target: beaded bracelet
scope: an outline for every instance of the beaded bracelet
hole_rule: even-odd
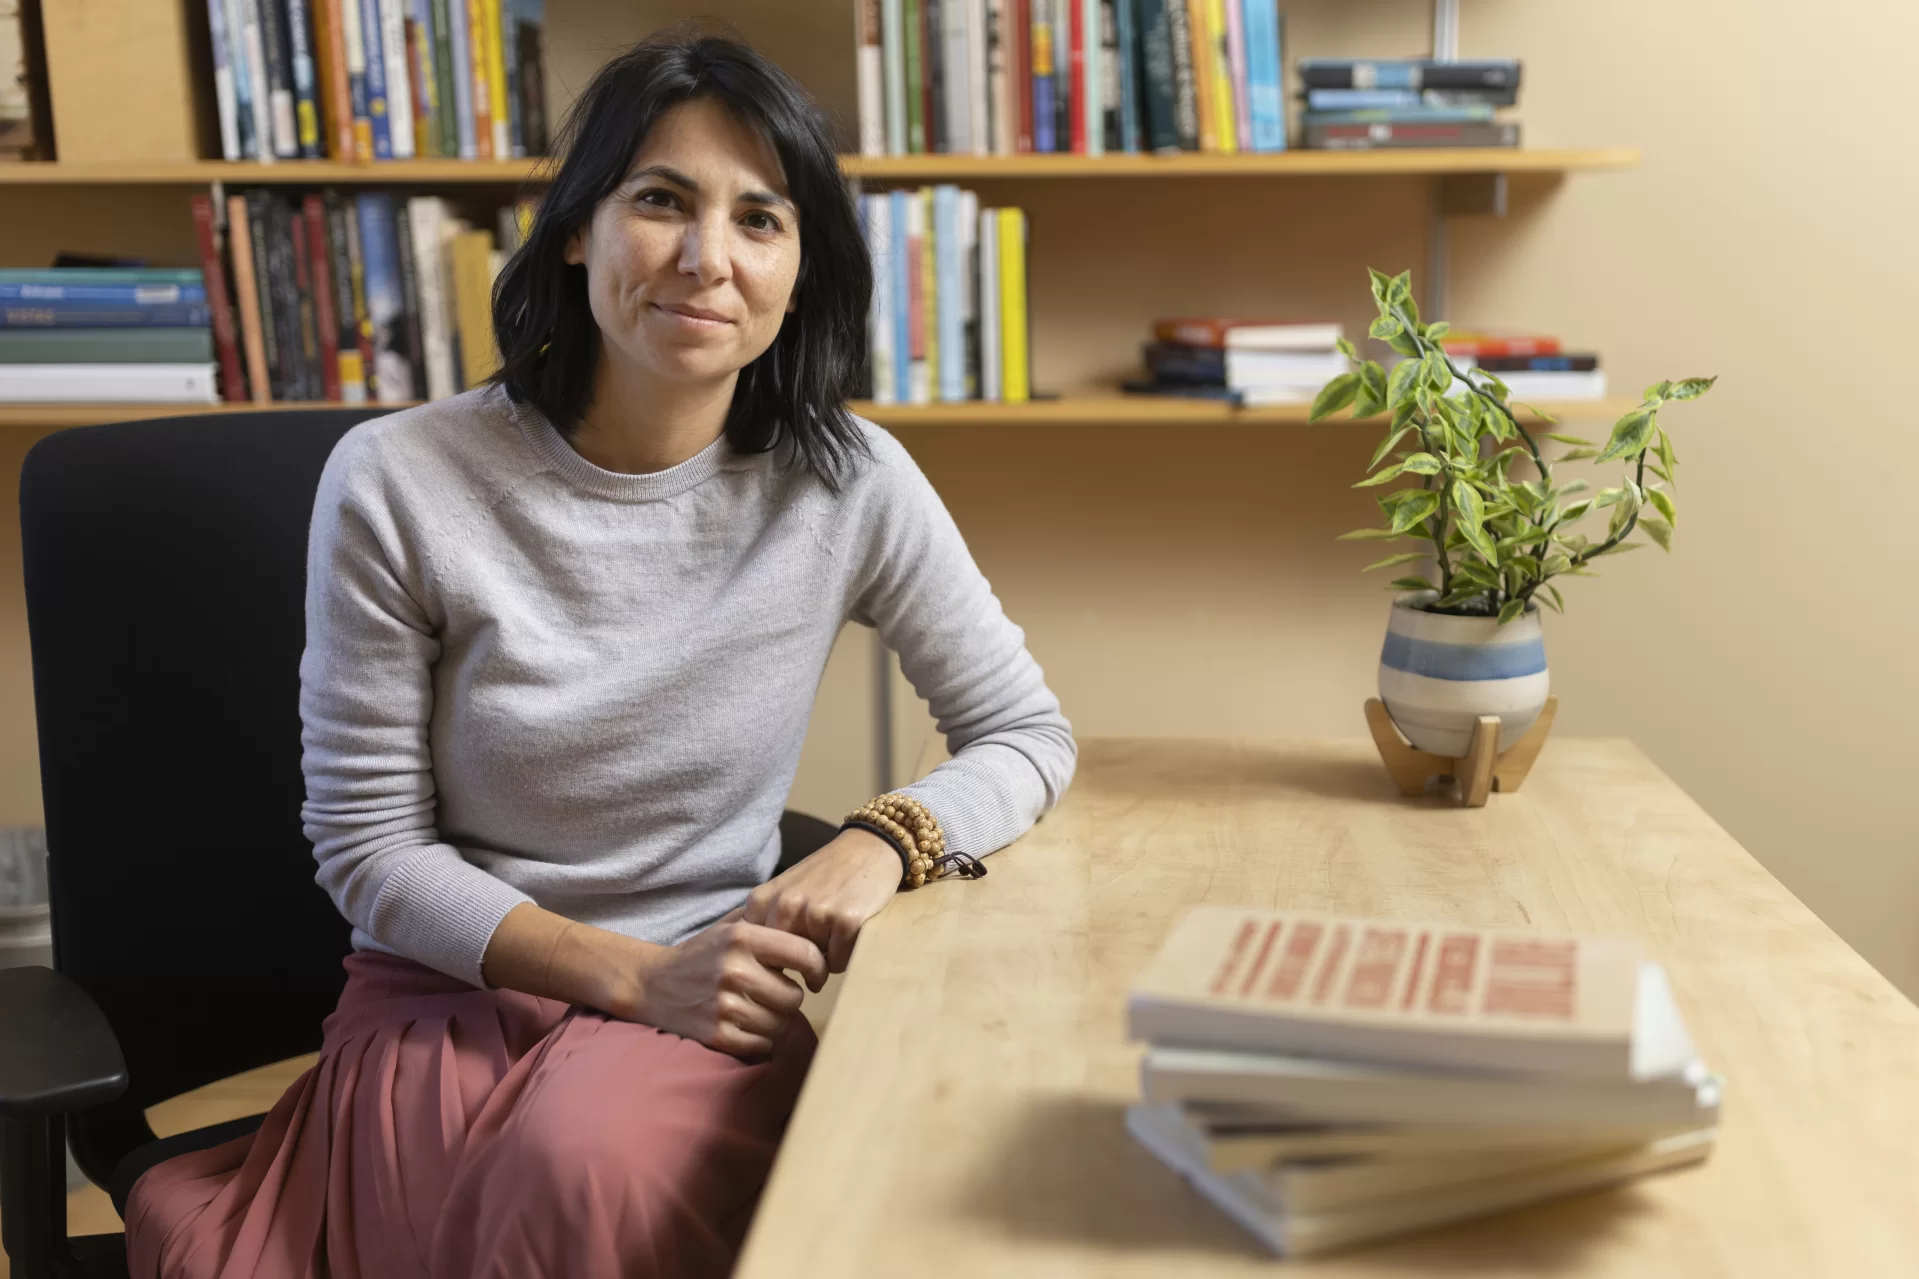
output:
[[[943,829],[929,809],[917,799],[895,792],[877,797],[847,816],[841,829],[854,828],[867,830],[888,841],[901,857],[903,866],[902,887],[917,888],[932,880],[954,872],[971,879],[985,876],[985,866],[963,853],[946,853]]]

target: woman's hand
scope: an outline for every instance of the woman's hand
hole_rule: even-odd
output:
[[[744,1057],[767,1055],[801,1005],[804,991],[785,969],[799,974],[814,992],[823,987],[828,971],[819,947],[804,937],[743,920],[738,909],[675,947],[648,947],[637,964],[636,980],[622,1007],[607,1010],[615,1015],[685,1036],[717,1050]]]
[[[866,830],[849,829],[785,872],[752,891],[744,909],[744,920],[807,938],[824,954],[828,972],[844,972],[860,929],[894,897],[902,878],[902,861],[891,844]]]

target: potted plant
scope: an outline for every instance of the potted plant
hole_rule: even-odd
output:
[[[1409,481],[1378,498],[1385,524],[1341,535],[1346,539],[1415,542],[1418,546],[1366,565],[1367,571],[1426,563],[1425,573],[1398,577],[1380,669],[1380,695],[1397,727],[1416,748],[1450,758],[1464,757],[1478,716],[1499,715],[1502,749],[1525,733],[1546,703],[1549,682],[1538,610],[1564,608],[1555,578],[1593,575],[1592,562],[1645,545],[1632,537],[1640,531],[1669,552],[1676,515],[1673,492],[1677,455],[1658,415],[1665,405],[1705,395],[1715,378],[1662,381],[1648,388],[1640,405],[1617,420],[1604,446],[1569,435],[1530,431],[1521,421],[1501,379],[1481,369],[1460,370],[1440,344],[1449,325],[1421,320],[1408,272],[1392,276],[1370,272],[1378,316],[1368,332],[1401,356],[1389,371],[1342,339],[1340,349],[1356,366],[1321,389],[1309,416],[1316,421],[1350,406],[1354,417],[1390,414],[1386,434],[1357,488]],[[1618,482],[1591,494],[1586,480],[1561,480],[1556,466],[1582,460],[1623,466]],[[1575,526],[1604,514],[1604,536],[1575,532]],[[1568,447],[1551,458],[1541,449],[1540,439]]]

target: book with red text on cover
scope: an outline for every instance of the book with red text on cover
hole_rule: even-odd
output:
[[[1639,944],[1625,939],[1498,932],[1453,926],[1202,905],[1185,915],[1134,986],[1129,999],[1129,1034],[1162,1045],[1437,1068],[1626,1080],[1645,1070],[1666,1070],[1676,1063],[1634,1060],[1635,1017],[1640,1000],[1642,956]],[[1673,1050],[1689,1059],[1690,1043]]]

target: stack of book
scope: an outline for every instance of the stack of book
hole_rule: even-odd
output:
[[[1026,217],[1019,208],[981,208],[976,194],[950,185],[863,195],[858,205],[875,275],[868,325],[870,397],[880,404],[919,404],[973,400],[1018,403],[1031,398]]]
[[[1286,149],[1281,22],[1276,0],[855,0],[861,151],[868,155],[939,153],[1009,154],[1171,151],[1270,152]]]
[[[1128,393],[1219,399],[1249,406],[1310,402],[1328,380],[1348,370],[1348,361],[1335,349],[1343,330],[1337,322],[1212,317],[1163,319],[1154,324],[1154,340],[1143,348],[1149,379],[1124,383]]]
[[[1312,58],[1299,61],[1298,70],[1303,89],[1302,146],[1311,149],[1375,149],[1445,147],[1517,147],[1521,137],[1518,123],[1496,119],[1497,109],[1516,105],[1521,69],[1518,60],[1504,59],[1456,61]]]
[[[1151,1044],[1142,1063],[1145,1104],[1128,1110],[1127,1127],[1141,1144],[1278,1254],[1303,1255],[1598,1188],[1705,1158],[1715,1139],[1721,1084],[1699,1061],[1662,969],[1628,940],[1493,933],[1459,927],[1200,906],[1182,920],[1131,993],[1130,1034]]]
[[[206,0],[222,151],[226,160],[330,159],[363,162],[421,157],[480,159],[545,155],[548,140],[542,48],[545,0]]]
[[[1606,376],[1595,353],[1565,352],[1558,337],[1537,334],[1455,331],[1442,338],[1442,345],[1455,366],[1463,371],[1478,367],[1496,375],[1507,387],[1513,399],[1524,401],[1583,401],[1603,399],[1607,391]]]
[[[217,399],[209,304],[201,270],[111,268],[0,269],[0,402],[212,402]]]
[[[346,196],[327,190],[290,200],[270,190],[232,193],[222,205],[202,195],[192,200],[224,393],[227,401],[282,402],[321,401],[395,404],[446,397],[486,380],[499,364],[489,311],[493,279],[530,224],[532,205],[524,201],[499,211],[497,232],[457,219],[442,198],[424,196],[398,199],[385,191]]]

